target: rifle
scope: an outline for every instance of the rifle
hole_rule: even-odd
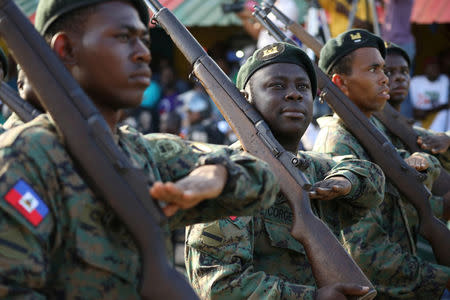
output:
[[[397,112],[392,107],[389,103],[386,103],[385,107],[382,112],[376,112],[374,114],[388,130],[400,139],[408,148],[411,153],[416,152],[422,152],[424,151],[417,146],[417,133],[415,132],[406,118]],[[275,0],[262,0],[263,11],[267,14],[271,11],[276,17],[280,21],[301,41],[309,48],[313,51],[316,56],[320,59],[320,52],[323,46],[324,45],[311,35],[300,25],[289,18],[284,14],[275,6],[274,7]],[[434,195],[443,196],[450,192],[450,173],[441,167],[440,176],[433,182],[432,192]]]
[[[247,101],[228,77],[207,54],[202,47],[189,32],[168,9],[164,7],[156,0],[144,0],[153,14],[152,23],[159,23],[168,34],[193,67],[193,72],[196,78],[200,81],[238,137],[245,150],[267,162],[276,176],[283,179],[280,182],[281,189],[288,200],[294,215],[291,232],[292,236],[301,242],[305,249],[313,271],[318,287],[340,282],[360,284],[371,287],[371,291],[365,295],[363,299],[371,299],[376,296],[376,292],[368,279],[342,247],[336,238],[324,223],[313,214],[307,191],[310,187],[308,180],[297,167],[302,162],[294,155],[286,151],[273,136],[268,126],[259,113]]]
[[[4,39],[16,60],[22,67],[27,75],[40,101],[55,121],[58,132],[62,137],[69,154],[83,173],[85,179],[96,194],[107,202],[128,228],[138,245],[142,259],[142,277],[140,289],[141,296],[145,299],[198,299],[186,281],[178,272],[168,265],[162,231],[159,225],[165,221],[159,208],[150,197],[148,190],[149,183],[146,175],[140,170],[134,168],[129,160],[115,143],[110,129],[100,113],[78,84],[24,15],[20,11],[12,0],[0,0],[0,34]]]
[[[16,113],[23,122],[29,122],[42,113],[42,112],[37,109],[32,105],[28,102],[21,98],[10,86],[3,82],[1,82],[0,89],[0,98],[12,111]]]
[[[412,204],[418,212],[421,223],[421,231],[433,247],[433,251],[439,263],[446,266],[450,266],[450,232],[444,224],[433,215],[429,200],[431,194],[427,188],[422,182],[425,176],[409,166],[400,156],[392,144],[386,138],[369,120],[352,101],[347,98],[342,92],[329,78],[325,73],[314,64],[318,80],[318,86],[321,91],[321,98],[326,100],[327,102],[339,116],[349,130],[358,140],[365,149],[374,162],[380,166],[385,174]],[[262,9],[256,6],[254,13],[255,18],[273,35],[275,39],[296,44],[290,39],[268,18],[267,9]]]

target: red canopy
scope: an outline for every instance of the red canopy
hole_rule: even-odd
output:
[[[450,23],[450,0],[415,0],[412,10],[411,17],[411,22],[421,24],[444,23]]]

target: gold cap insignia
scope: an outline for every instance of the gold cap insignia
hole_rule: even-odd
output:
[[[278,49],[278,47],[276,46],[273,47],[265,50],[264,49],[262,57],[265,57],[279,52]]]
[[[257,55],[257,59],[263,61],[271,59],[275,57],[276,57],[284,52],[285,48],[283,44],[278,44],[274,45],[269,45],[264,48],[263,47]]]
[[[358,32],[354,34],[350,34],[351,39],[354,40],[358,40],[362,39],[361,34]]]

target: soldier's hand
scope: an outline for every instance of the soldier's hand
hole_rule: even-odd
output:
[[[322,181],[320,181],[313,185],[309,193],[310,199],[325,200],[330,200],[335,198],[341,196],[347,195],[351,190],[352,186],[350,181],[346,178],[342,176],[334,176]]]
[[[337,283],[335,284],[325,286],[317,290],[316,300],[344,300],[348,298],[345,296],[360,296],[364,295],[369,291],[369,287],[353,284],[349,284]]]
[[[432,154],[442,153],[446,152],[450,146],[450,138],[447,134],[443,133],[437,133],[439,134],[428,136],[422,137],[418,137],[417,142],[418,144],[422,149],[431,151]]]
[[[150,189],[150,193],[152,197],[168,204],[162,209],[166,216],[172,216],[180,209],[188,209],[193,207],[202,201],[207,199],[214,198],[220,195],[226,183],[228,174],[226,168],[221,165],[205,165],[193,170],[189,175],[174,183],[170,182],[163,183],[161,182],[155,182],[153,186]]]
[[[415,152],[417,153],[413,153],[412,155],[405,159],[405,162],[411,167],[417,170],[418,171],[423,171],[429,168],[429,164],[426,158],[421,155],[422,154]]]

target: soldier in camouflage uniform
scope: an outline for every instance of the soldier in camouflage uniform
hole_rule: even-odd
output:
[[[389,180],[386,183],[385,199],[379,208],[374,208],[358,223],[341,231],[341,240],[349,252],[376,287],[380,299],[394,298],[437,299],[443,292],[450,279],[450,268],[425,262],[416,255],[414,226],[408,223],[417,214],[414,208],[399,192]],[[333,81],[361,110],[378,128],[382,128],[381,122],[371,116],[373,112],[380,111],[389,98],[388,79],[383,71],[385,52],[384,42],[379,38],[364,30],[351,30],[327,42],[322,50],[319,65],[322,70],[331,76]],[[335,155],[351,154],[361,159],[371,159],[357,140],[347,129],[338,116],[319,118],[321,130],[316,141],[314,150]],[[407,151],[397,150],[407,163],[418,170],[426,172],[427,178],[426,183],[429,188],[438,174],[439,162],[435,157],[424,153],[415,153],[411,155]]]
[[[249,155],[244,155],[223,147],[214,149],[201,145],[193,145],[175,136],[160,134],[144,136],[129,128],[115,128],[121,109],[138,105],[150,78],[150,53],[146,44],[148,29],[143,25],[148,23],[147,8],[139,1],[49,0],[39,2],[36,18],[37,29],[47,37],[56,53],[94,102],[111,127],[118,145],[136,167],[141,168],[154,183],[150,191],[152,197],[168,204],[163,210],[169,218],[168,224],[163,227],[167,240],[171,229],[193,223],[209,221],[232,214],[247,215],[272,204],[278,191],[274,177],[265,164]],[[134,239],[107,203],[94,195],[68,154],[51,118],[46,113],[27,123],[8,130],[0,140],[0,188],[2,195],[0,206],[0,297],[32,299],[138,299],[141,270],[141,258]]]
[[[315,299],[336,299],[344,294],[353,295],[363,294],[359,288],[346,286],[316,288],[314,278],[303,245],[290,235],[293,213],[284,195],[280,193],[274,205],[253,217],[239,217],[232,216],[219,221],[191,226],[186,229],[186,266],[191,284],[202,299]],[[314,211],[322,220],[326,221],[334,232],[338,232],[340,227],[354,223],[370,209],[378,205],[383,195],[384,183],[384,176],[377,166],[366,161],[357,160],[350,157],[333,159],[328,155],[298,150],[300,138],[311,121],[312,113],[313,95],[316,91],[316,79],[312,63],[303,51],[296,47],[285,43],[277,43],[265,47],[255,52],[241,68],[237,78],[237,85],[248,99],[262,115],[277,139],[285,149],[294,153],[304,162],[304,173],[314,186],[310,194]]]

